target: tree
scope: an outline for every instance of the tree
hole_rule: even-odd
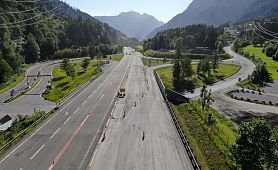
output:
[[[212,61],[212,68],[214,72],[215,72],[218,67],[219,63],[219,59],[217,55],[213,54],[211,59]]]
[[[175,44],[176,52],[176,57],[179,61],[181,58],[182,49],[183,43],[183,37],[182,39],[181,37],[177,39]]]
[[[266,164],[270,168],[273,164],[275,160],[277,165],[277,148],[277,144],[273,143],[278,141],[273,140],[273,131],[270,125],[263,119],[259,118],[260,119],[254,119],[248,122],[244,122],[240,124],[236,140],[236,145],[235,143],[233,151],[235,157],[237,161],[241,166],[243,170],[247,170],[252,169],[256,170],[259,169],[265,169],[263,168]]]
[[[276,61],[278,61],[278,49],[273,57],[273,60]]]
[[[62,71],[63,69],[66,73],[68,66],[69,68],[70,62],[70,60],[68,59],[64,59],[61,64]]]
[[[82,67],[84,70],[85,71],[86,71],[90,63],[90,59],[88,58],[86,58],[83,60]]]
[[[207,87],[207,85],[204,85],[201,90],[201,92],[200,96],[202,105],[202,109],[205,110],[205,107],[209,106],[213,101],[213,99],[211,97],[211,88],[208,92]]]
[[[96,49],[94,45],[90,45],[89,47],[89,51],[87,52],[89,52],[89,56],[93,59],[96,55]]]
[[[183,57],[181,60],[181,64],[183,73],[183,77],[187,79],[192,76],[193,72],[191,62],[192,62],[190,58],[187,56]]]
[[[27,41],[24,47],[25,61],[27,63],[34,63],[38,61],[40,57],[40,49],[37,43],[32,34],[29,34],[28,38],[27,36]]]
[[[176,60],[174,64],[173,71],[173,82],[172,80],[173,84],[173,86],[176,90],[180,91],[178,90],[181,90],[181,84],[182,80],[181,75],[181,70],[180,61],[178,60]]]
[[[70,63],[66,69],[66,72],[67,76],[72,77],[70,78],[74,79],[76,75],[75,74],[75,69],[73,65],[71,64]]]
[[[258,84],[262,84],[266,82],[270,82],[271,80],[270,74],[267,69],[266,64],[267,63],[265,63],[260,60],[258,61],[257,61],[255,70],[253,71],[252,76],[252,82]]]
[[[10,78],[12,71],[11,67],[9,65],[4,59],[0,59],[0,84],[2,84],[6,82]]]

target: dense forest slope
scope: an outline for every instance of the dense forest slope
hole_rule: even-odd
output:
[[[153,31],[150,35],[151,37],[155,35],[159,31],[168,29],[172,28],[183,27],[189,25],[203,23],[201,24],[205,24],[217,26],[229,21],[233,20],[248,19],[252,19],[258,17],[267,15],[271,13],[275,13],[275,9],[277,10],[278,4],[278,0],[193,0],[192,2],[184,12],[176,16],[167,23]]]
[[[10,76],[18,73],[23,63],[33,63],[46,60],[51,59],[58,50],[62,50],[66,48],[70,48],[76,51],[81,48],[85,49],[91,46],[96,46],[106,44],[106,46],[111,46],[117,44],[125,45],[136,42],[136,40],[127,38],[125,35],[112,28],[108,24],[104,24],[92,17],[78,10],[72,8],[64,2],[57,0],[41,0],[36,2],[28,1],[24,2],[8,1],[0,1],[0,81],[0,85],[9,80]]]

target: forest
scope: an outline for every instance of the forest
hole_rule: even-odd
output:
[[[1,1],[0,6],[0,86],[9,80],[11,76],[19,74],[20,71],[23,64],[31,64],[40,61],[44,61],[54,59],[54,56],[67,57],[67,55],[60,56],[61,51],[70,51],[72,52],[70,57],[81,57],[82,55],[89,55],[89,50],[93,58],[99,51],[104,55],[121,52],[121,47],[117,46],[118,44],[123,45],[136,42],[136,39],[129,39],[123,34],[107,25],[102,23],[86,14],[78,10],[74,9],[62,1],[54,0],[53,1],[45,0],[31,2]]]
[[[183,39],[182,45],[184,49],[192,49],[198,47],[207,47],[212,50],[216,49],[216,47],[217,37],[223,33],[223,29],[219,28],[215,28],[215,27],[202,24],[197,24],[199,25],[192,25],[181,28],[171,29],[159,32],[152,38],[145,41],[144,42],[144,50],[152,49],[153,50],[160,50],[164,49],[171,50],[175,49],[175,42],[178,38],[182,37]]]

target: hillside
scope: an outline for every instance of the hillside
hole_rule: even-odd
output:
[[[145,14],[140,15],[139,13],[133,12],[124,12],[116,16],[96,16],[95,18],[103,22],[108,24],[114,28],[115,28],[126,34],[128,36],[137,38],[138,40],[142,40],[152,31],[156,28],[157,28],[163,25],[164,23],[157,20],[157,19],[150,15],[143,13]]]
[[[1,13],[0,18],[0,86],[8,81],[10,77],[19,73],[21,68],[22,64],[26,63],[28,64],[52,59],[56,52],[66,49],[71,48],[71,50],[65,50],[74,52],[74,56],[78,55],[77,51],[81,48],[83,53],[86,54],[89,46],[94,46],[97,50],[96,46],[106,47],[107,51],[113,51],[108,49],[112,48],[116,45],[128,45],[136,43],[136,40],[127,38],[125,35],[114,29],[107,24],[104,24],[90,16],[78,10],[74,9],[65,3],[58,0],[51,1],[47,0],[32,2],[0,1],[0,9]]]
[[[152,32],[149,36],[151,37],[155,35],[159,31],[168,29],[173,28],[181,27],[193,24],[197,24],[201,23],[206,24],[217,26],[231,20],[240,19],[250,19],[258,17],[263,15],[267,15],[267,14],[278,6],[278,0],[243,0],[193,0],[192,2],[184,12],[176,16],[163,26],[158,28]]]

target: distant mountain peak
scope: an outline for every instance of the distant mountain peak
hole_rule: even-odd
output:
[[[150,38],[160,31],[172,28],[183,27],[188,25],[197,24],[201,24],[199,23],[213,25],[217,26],[226,22],[237,19],[251,19],[268,13],[278,5],[278,0],[193,0],[190,4],[185,11],[177,15],[167,23],[153,31],[149,36]]]
[[[160,21],[159,21],[154,17],[146,13],[141,14],[137,12],[131,11],[127,12],[123,12],[116,16],[96,16],[95,18],[101,21],[102,22],[106,23],[124,33],[130,37],[133,37],[142,40],[152,31],[156,28],[161,27],[164,23]]]

